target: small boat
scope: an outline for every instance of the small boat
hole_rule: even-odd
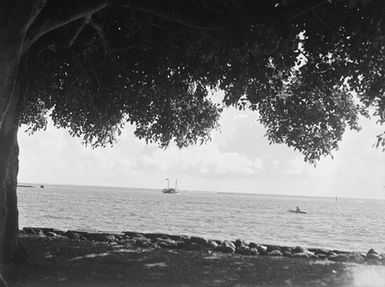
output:
[[[297,213],[302,214],[306,214],[308,213],[300,210],[288,210],[288,212]]]
[[[169,178],[166,178],[166,179],[168,182],[168,187],[162,190],[163,193],[168,194],[172,194],[179,193],[178,189],[177,188],[177,179],[175,182],[175,188],[170,187],[172,188],[170,188],[169,183]]]
[[[165,193],[169,194],[174,193],[178,193],[179,191],[174,188],[165,188],[167,189],[163,189],[162,192]]]

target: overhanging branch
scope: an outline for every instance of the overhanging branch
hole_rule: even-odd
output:
[[[71,47],[79,36],[80,34],[83,30],[85,26],[89,24],[91,20],[91,16],[87,16],[83,18],[85,19],[80,20],[80,22],[75,29],[74,32],[68,42],[68,46]]]
[[[16,39],[22,39],[30,26],[46,5],[47,0],[26,0],[22,1],[18,1],[17,6],[13,9],[8,17],[7,22],[13,24],[8,24],[9,34]]]
[[[84,0],[80,1],[76,0],[71,0],[69,1],[53,1],[48,3],[48,4],[32,24],[28,30],[23,51],[28,50],[36,41],[49,32],[54,30],[79,19],[84,18],[105,8],[110,4],[110,0]]]
[[[233,26],[247,26],[269,24],[288,21],[314,10],[328,3],[328,0],[298,1],[297,3],[289,5],[281,5],[274,7],[268,4],[261,4],[257,9],[249,11],[238,11],[227,13],[217,13],[204,8],[198,9],[192,4],[188,5],[186,2],[178,0],[160,1],[144,0],[138,1],[128,1],[125,3],[121,3],[122,6],[128,8],[157,16],[163,19],[170,21],[175,22],[193,29],[220,30]]]
[[[90,24],[96,31],[99,38],[103,46],[105,53],[111,52],[110,51],[111,49],[109,41],[108,41],[103,29],[103,27],[93,19],[91,19]]]

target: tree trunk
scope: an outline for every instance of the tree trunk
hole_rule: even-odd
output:
[[[17,134],[22,107],[23,99],[26,95],[22,85],[25,83],[25,78],[24,71],[20,71],[20,66],[23,50],[24,40],[28,29],[44,7],[46,6],[46,0],[0,0],[0,114],[0,263],[16,262],[25,258],[25,253],[18,240],[18,219],[17,198],[16,191],[17,187],[18,159],[19,150],[17,140]]]
[[[22,259],[20,255],[18,237],[18,215],[16,190],[17,186],[18,162],[18,157],[19,151],[17,141],[17,129],[13,129],[12,133],[6,134],[0,134],[0,178],[1,208],[1,213],[2,217],[1,224],[2,235],[0,249],[0,262],[6,263],[19,261]]]
[[[18,163],[18,152],[17,134],[21,107],[21,98],[22,93],[20,84],[17,84],[20,56],[19,52],[22,41],[8,43],[6,38],[0,38],[0,47],[1,51],[0,56],[0,263],[6,263],[19,261],[22,253],[19,251],[18,232],[18,216],[16,191],[17,185]]]

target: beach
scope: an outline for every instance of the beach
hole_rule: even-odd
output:
[[[21,241],[29,253],[28,263],[16,266],[3,266],[3,273],[10,287],[33,286],[264,286],[268,287],[279,286],[381,286],[385,268],[385,259],[383,255],[368,252],[364,254],[322,249],[306,249],[299,246],[294,247],[262,245],[251,242],[210,240],[198,237],[183,236],[154,233],[144,234],[135,232],[115,233],[96,233],[81,231],[64,231],[51,228],[26,228],[20,232]],[[364,270],[375,270],[366,280],[372,280],[370,285],[365,285],[365,275],[354,273],[360,268]]]

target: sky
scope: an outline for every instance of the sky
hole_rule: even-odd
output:
[[[92,185],[149,188],[167,188],[166,178],[170,178],[171,186],[178,178],[178,189],[190,190],[271,194],[385,199],[385,152],[372,146],[376,141],[376,135],[381,133],[385,127],[376,125],[375,120],[361,119],[361,132],[347,131],[344,136],[339,149],[333,153],[334,159],[327,157],[321,159],[316,167],[304,162],[303,156],[284,145],[269,145],[264,128],[257,121],[257,114],[250,111],[240,111],[233,109],[228,109],[223,112],[220,122],[222,130],[213,132],[212,141],[205,145],[191,147],[180,150],[174,145],[164,150],[153,144],[149,145],[133,136],[133,127],[127,126],[116,144],[112,147],[92,149],[81,144],[81,140],[70,136],[67,131],[49,125],[46,131],[37,132],[31,136],[24,132],[26,127],[22,126],[19,133],[20,157],[19,183]]]

